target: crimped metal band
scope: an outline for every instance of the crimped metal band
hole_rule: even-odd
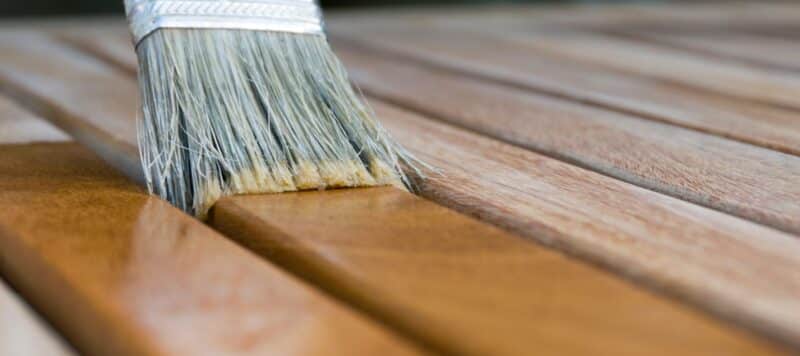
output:
[[[125,0],[126,13],[135,44],[137,44],[149,34],[160,28],[180,28],[237,29],[287,32],[324,35],[321,10],[314,0]]]

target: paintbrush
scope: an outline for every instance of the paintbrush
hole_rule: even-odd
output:
[[[138,127],[140,155],[149,190],[191,214],[204,217],[212,205],[223,196],[239,194],[272,193],[317,189],[409,184],[402,168],[416,167],[418,162],[392,140],[351,85],[344,69],[327,43],[320,8],[314,0],[125,0],[126,11],[139,62],[139,80],[142,109]]]

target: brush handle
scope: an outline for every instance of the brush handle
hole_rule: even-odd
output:
[[[149,34],[158,29],[167,28],[231,29],[287,32],[305,34],[324,35],[322,15],[320,8],[314,0],[125,0],[125,6],[131,32],[137,45]]]

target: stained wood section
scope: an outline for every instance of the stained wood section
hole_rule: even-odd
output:
[[[417,349],[390,332],[225,239],[206,226],[156,198],[151,197],[107,166],[89,151],[72,143],[28,143],[22,144],[0,144],[0,203],[5,207],[0,217],[0,270],[84,355],[378,355],[419,355]],[[5,290],[0,290],[0,352],[4,355],[59,355],[56,345],[20,314],[6,308]],[[20,137],[39,138],[41,126],[16,124],[12,127],[28,127]],[[18,116],[18,110],[1,111],[0,122],[28,119]],[[27,344],[28,337],[37,337],[35,344]],[[18,354],[7,350],[24,350]]]
[[[524,354],[536,348],[582,353],[600,350],[618,353],[662,352],[705,353],[714,350],[753,352],[770,352],[774,350],[730,329],[725,329],[681,307],[633,288],[598,271],[417,198],[391,189],[373,189],[229,198],[214,209],[211,220],[214,224],[248,246],[279,262],[406,333],[439,350],[473,354]],[[80,74],[94,80],[93,85],[128,80],[95,65],[95,71]],[[49,57],[56,58],[64,65],[70,65],[70,58],[60,58],[61,47],[40,37]],[[50,105],[88,105],[90,100],[103,100],[97,97],[71,103],[52,95]],[[726,216],[737,226],[773,234],[769,231]],[[457,197],[443,189],[440,197],[431,190],[429,196],[445,202]],[[433,154],[441,148],[432,144],[429,149],[416,145],[417,149]],[[574,342],[575,330],[586,330],[579,343]],[[20,61],[16,70],[38,70]],[[52,86],[57,88],[62,79],[51,75]],[[133,120],[132,116],[116,116],[106,120]],[[69,120],[92,121],[73,114]],[[707,210],[679,202],[702,213]],[[125,105],[135,106],[134,100],[129,97]],[[465,187],[476,183],[460,182],[458,186]],[[92,138],[107,141],[107,135]],[[540,236],[541,231],[525,231]],[[625,189],[636,189],[618,182]],[[72,90],[80,91],[80,86],[73,85]]]
[[[75,356],[74,352],[26,305],[22,299],[18,296],[0,278],[0,354],[12,356],[18,355],[43,356]]]
[[[0,202],[8,207],[0,217],[0,258],[3,262],[3,271],[48,318],[86,355],[251,355],[278,354],[282,355],[383,354],[412,355],[414,350],[392,335],[233,244],[200,223],[162,201],[150,197],[104,164],[86,150],[73,144],[0,146]]]

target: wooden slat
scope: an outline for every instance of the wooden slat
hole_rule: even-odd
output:
[[[606,352],[611,353],[705,353],[713,351],[757,353],[774,351],[762,344],[754,345],[752,339],[715,324],[676,305],[654,297],[589,267],[579,264],[522,240],[391,188],[305,193],[228,198],[213,210],[211,221],[218,227],[247,245],[362,308],[438,350],[468,354],[525,354],[540,349],[562,353]],[[10,43],[18,55],[54,58],[83,77],[92,79],[88,85],[123,85],[121,77],[97,62],[87,70],[58,54],[65,49],[41,39],[27,39],[28,47]],[[7,57],[0,66],[38,76],[37,66],[26,61],[12,63]],[[67,111],[74,112],[100,98],[94,97],[72,105]],[[49,88],[34,88],[23,82],[14,82],[15,86],[28,87],[30,91],[45,93]],[[65,105],[58,95],[46,98],[54,105]],[[50,87],[57,87],[62,78],[49,75]],[[71,89],[80,93],[82,84],[76,82]],[[105,118],[116,120],[133,120],[130,116]],[[576,329],[581,331],[581,342],[575,342]],[[130,96],[126,105],[136,106]],[[108,140],[100,135],[94,140]],[[77,114],[70,119],[81,120]]]
[[[22,144],[32,142],[62,142],[70,140],[69,137],[45,121],[36,118],[5,97],[0,97],[0,133],[0,143],[5,144]]]
[[[443,69],[456,70],[478,77],[485,81],[497,81],[618,111],[632,113],[636,115],[730,138],[800,156],[800,128],[796,124],[796,112],[742,101],[653,80],[579,63],[488,35],[473,34],[465,35],[463,31],[442,29],[431,31],[408,28],[404,30],[385,30],[379,27],[352,32],[348,27],[331,23],[333,37],[340,42],[356,42],[362,47],[415,61],[423,61]]]
[[[441,118],[457,125],[477,131],[581,165],[635,184],[794,233],[800,232],[800,157],[760,148],[681,128],[577,104],[568,100],[543,96],[442,71],[407,64],[400,60],[382,58],[369,54],[359,54],[353,50],[342,50],[343,55],[355,80],[366,92]]]
[[[232,243],[202,224],[160,200],[149,196],[103,163],[87,150],[72,143],[32,143],[42,137],[41,126],[21,124],[14,127],[26,127],[27,144],[0,142],[0,203],[5,207],[0,215],[0,271],[85,355],[373,355],[377,354],[408,355],[418,354],[415,348],[388,331]],[[38,354],[32,352],[48,347],[48,340],[40,340],[30,353],[6,353],[2,351],[21,349],[30,330],[22,323],[14,323],[14,340],[3,341],[9,332],[0,332],[0,353],[4,355],[56,355],[55,351]],[[19,111],[0,106],[0,122],[28,120],[28,116],[18,116]],[[0,298],[0,326],[6,326],[16,314],[7,315]],[[49,139],[53,128],[44,128]]]
[[[16,295],[0,278],[0,354],[11,356],[66,356],[75,355],[73,351],[23,302],[21,298]]]
[[[800,76],[794,73],[777,72],[766,69],[721,61],[712,61],[697,55],[669,48],[598,33],[563,33],[548,35],[522,29],[518,32],[504,32],[497,35],[521,45],[562,58],[607,68],[625,73],[643,76],[732,96],[744,100],[770,104],[800,110],[800,99],[796,94],[800,89]]]
[[[702,54],[712,60],[722,60],[739,62],[756,66],[788,71],[800,71],[800,63],[796,60],[800,54],[800,47],[796,41],[789,38],[773,38],[758,34],[744,32],[708,31],[678,31],[638,29],[634,31],[625,31],[613,32],[619,35]]]

